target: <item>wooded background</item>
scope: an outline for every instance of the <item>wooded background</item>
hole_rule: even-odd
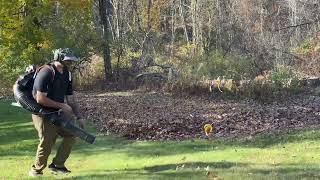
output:
[[[180,79],[180,85],[188,86],[194,82],[215,79],[219,77],[230,78],[237,80],[251,79],[266,72],[271,72],[273,80],[278,78],[318,76],[320,71],[320,0],[162,0],[79,0],[75,1],[65,0],[0,0],[0,88],[2,93],[9,88],[29,64],[42,64],[52,61],[52,50],[56,48],[70,47],[74,50],[81,61],[75,70],[77,75],[76,82],[79,89],[101,89],[113,87],[124,88],[131,86],[135,86],[137,75],[148,72],[157,73],[166,78]]]

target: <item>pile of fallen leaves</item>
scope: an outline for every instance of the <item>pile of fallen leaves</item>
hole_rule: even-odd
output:
[[[320,123],[320,97],[316,96],[302,96],[291,98],[284,102],[276,102],[267,104],[263,104],[248,100],[235,101],[231,100],[217,100],[206,97],[179,97],[161,93],[118,92],[109,92],[107,93],[92,93],[86,94],[82,93],[78,94],[80,99],[82,112],[84,112],[87,118],[93,121],[97,128],[103,133],[109,134],[110,133],[119,135],[129,139],[146,140],[157,140],[199,138],[204,136],[203,126],[208,123],[212,123],[215,128],[213,137],[222,137],[226,138],[241,137],[245,136],[250,137],[257,134],[318,127]]]

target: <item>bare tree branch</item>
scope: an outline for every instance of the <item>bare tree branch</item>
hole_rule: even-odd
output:
[[[292,28],[295,28],[307,25],[311,25],[316,23],[320,21],[320,17],[319,19],[317,19],[313,21],[299,24],[296,25],[288,26],[277,29],[271,30],[274,32],[280,31]]]

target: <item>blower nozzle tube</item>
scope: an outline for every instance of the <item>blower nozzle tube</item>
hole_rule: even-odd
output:
[[[95,140],[96,137],[94,135],[90,134],[76,126],[67,119],[66,118],[61,116],[59,112],[52,112],[48,110],[47,110],[36,102],[31,93],[29,93],[20,88],[18,84],[15,84],[13,89],[15,100],[25,109],[29,111],[34,114],[36,114],[40,116],[45,120],[55,125],[56,126],[60,127],[69,132],[75,136],[80,138],[88,143],[93,144]]]

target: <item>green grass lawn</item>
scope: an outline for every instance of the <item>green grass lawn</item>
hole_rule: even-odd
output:
[[[320,130],[309,130],[280,135],[267,135],[248,140],[225,141],[221,140],[198,140],[146,142],[130,141],[112,136],[104,136],[99,134],[95,144],[89,145],[79,140],[66,164],[73,172],[68,175],[53,175],[49,170],[45,168],[43,179],[116,179],[208,179],[207,171],[223,179],[320,179]],[[33,126],[30,114],[19,108],[10,106],[10,102],[0,101],[0,179],[28,179],[28,171],[33,163],[38,141],[36,131]],[[89,131],[95,133],[94,127],[88,125]],[[49,164],[57,148],[55,147],[49,160]]]

